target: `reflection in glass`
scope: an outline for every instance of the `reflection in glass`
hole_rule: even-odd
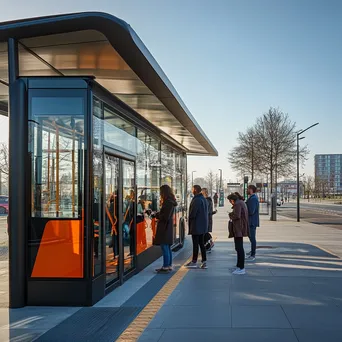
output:
[[[135,246],[135,227],[134,223],[135,201],[135,194],[134,190],[135,184],[135,173],[134,162],[123,160],[122,163],[123,185],[123,224],[124,250],[124,270],[125,272],[133,268],[134,264]]]
[[[132,155],[136,155],[136,129],[133,125],[126,121],[120,118],[114,111],[110,109],[106,106],[104,106],[104,118],[103,122],[104,136],[104,140],[108,146],[109,146]]]
[[[119,261],[119,246],[118,242],[119,237],[118,224],[118,194],[119,166],[119,159],[106,155],[105,164],[105,196],[106,200],[105,207],[105,221],[106,243],[106,282],[108,283],[118,279]]]
[[[63,112],[63,115],[44,115],[44,110],[41,106],[35,108],[33,98],[31,102],[31,115],[29,125],[29,151],[31,155],[32,167],[32,217],[81,217],[83,205],[82,197],[83,191],[83,170],[84,148],[84,118],[80,115],[73,115]],[[59,102],[63,103],[63,98],[59,98]]]
[[[105,221],[103,215],[103,174],[104,176],[103,158],[102,137],[101,130],[97,130],[94,126],[93,141],[93,191],[94,189],[93,198],[93,221],[94,243],[94,276],[102,274],[103,270],[102,258],[103,252],[102,238],[105,230]],[[101,111],[101,107],[99,101],[94,99],[93,109],[94,111],[94,115],[96,115],[98,111]],[[96,120],[93,120],[94,125]]]
[[[160,163],[159,142],[138,129],[137,163],[136,161],[137,186],[138,190],[137,199],[137,232],[136,251],[138,255],[152,245],[156,230],[156,220],[151,218],[151,212],[159,211]]]

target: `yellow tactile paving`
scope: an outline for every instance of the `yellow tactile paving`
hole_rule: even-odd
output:
[[[160,290],[155,296],[145,307],[136,318],[126,329],[120,336],[116,341],[123,342],[128,342],[137,341],[162,306],[175,289],[180,282],[188,272],[188,269],[183,265],[168,281]]]

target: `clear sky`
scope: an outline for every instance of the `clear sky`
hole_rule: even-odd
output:
[[[292,120],[296,121],[300,129],[317,122],[321,124],[304,135],[311,153],[303,172],[313,174],[313,155],[319,153],[342,153],[341,141],[342,115],[342,1],[336,0],[317,1],[313,0],[210,0],[100,0],[96,1],[82,0],[55,1],[37,0],[0,0],[0,21],[43,15],[94,10],[107,12],[126,20],[137,33],[165,72],[196,119],[219,151],[219,158],[205,157],[189,158],[188,171],[196,170],[198,176],[204,176],[210,168],[216,172],[222,167],[225,180],[236,180],[236,172],[230,168],[226,158],[229,150],[236,144],[237,131],[243,131],[271,106],[278,107],[289,114]],[[3,118],[0,122],[0,141],[5,136]]]

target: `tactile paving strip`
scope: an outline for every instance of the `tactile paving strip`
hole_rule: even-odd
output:
[[[154,297],[120,336],[116,341],[123,342],[128,342],[137,341],[146,328],[162,306],[173,292],[177,286],[187,273],[188,271],[187,267],[182,266],[168,281]]]

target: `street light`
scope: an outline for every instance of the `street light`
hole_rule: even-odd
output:
[[[299,141],[305,138],[306,137],[300,137],[300,135],[312,128],[318,125],[320,123],[315,123],[307,128],[298,132],[297,135],[297,222],[300,222],[300,201],[299,190],[300,186],[299,181]]]
[[[222,189],[222,169],[219,169],[220,173],[220,189]]]
[[[193,177],[194,173],[198,171],[192,171],[192,188],[194,186]]]

